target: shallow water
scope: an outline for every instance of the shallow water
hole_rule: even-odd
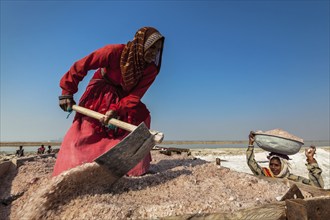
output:
[[[17,149],[20,147],[14,146],[1,146],[0,149],[0,153],[11,153],[15,154]],[[25,153],[36,152],[37,152],[37,151],[40,146],[26,146],[22,145]],[[55,146],[55,145],[53,146],[52,144],[52,148],[53,150],[58,149],[61,147],[59,146]],[[45,146],[46,150],[48,149],[48,146]]]
[[[230,143],[231,141],[227,141],[223,144],[170,144],[161,144],[156,146],[163,147],[173,147],[177,148],[198,149],[202,149],[206,148],[210,149],[223,148],[246,148],[247,144],[228,144],[228,142]],[[303,146],[307,147],[311,145],[315,145],[317,147],[321,147],[330,146],[330,140],[317,140],[315,141],[305,141],[305,143]],[[17,146],[1,146],[0,149],[0,154],[1,152],[8,153],[15,153],[18,148]],[[29,152],[37,152],[37,149],[41,146],[24,146],[24,144],[22,144],[26,153]],[[60,147],[61,146],[52,145],[53,150],[54,149],[59,149]],[[234,143],[238,141],[232,141],[232,142]],[[47,150],[47,146],[45,145],[45,146]]]
[[[210,148],[208,149],[225,148],[246,148],[247,146],[247,144],[170,144],[164,145],[161,144],[156,146],[165,147],[173,147],[180,148],[197,149]],[[314,141],[305,141],[303,147],[307,147],[311,145],[313,145],[317,147],[321,147],[330,146],[330,140],[318,140]],[[237,141],[232,141],[235,142]]]

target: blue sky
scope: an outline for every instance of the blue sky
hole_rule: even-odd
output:
[[[59,85],[59,80],[75,61],[108,44],[125,43],[132,39],[137,29],[144,26],[155,26],[166,38],[161,72],[142,100],[150,108],[152,119],[152,129],[164,132],[166,140],[246,140],[250,130],[269,130],[278,127],[306,140],[329,140],[329,1],[5,1],[1,0],[1,141],[39,141],[61,139],[72,122],[73,114],[67,119],[67,114],[58,107],[58,96],[61,92]],[[79,92],[74,96],[77,102],[94,71],[90,71],[88,75],[79,86]]]

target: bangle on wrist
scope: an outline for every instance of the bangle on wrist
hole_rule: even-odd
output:
[[[61,95],[60,97],[59,95],[59,100],[68,99],[72,99],[73,97],[73,95]]]

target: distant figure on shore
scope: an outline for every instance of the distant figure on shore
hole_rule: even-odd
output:
[[[48,151],[47,149],[46,153],[49,154],[53,152],[53,150],[51,146],[50,144],[48,147]]]
[[[25,156],[24,155],[24,151],[23,146],[19,146],[19,148],[20,149],[16,150],[16,156],[21,157]]]
[[[39,146],[37,153],[40,154],[44,154],[45,152],[45,148],[43,144],[42,144],[40,148]]]
[[[321,175],[322,171],[314,157],[314,155],[316,150],[315,146],[310,146],[310,148],[305,150],[306,159],[307,163],[307,169],[309,173],[309,179],[299,176],[290,173],[290,164],[288,160],[291,160],[288,156],[283,154],[279,154],[271,152],[268,157],[269,163],[269,168],[266,167],[262,167],[256,162],[254,154],[254,135],[250,132],[249,139],[249,145],[246,153],[247,163],[252,172],[257,176],[263,176],[279,178],[286,178],[293,181],[302,183],[322,188],[324,188],[324,184],[323,179]]]

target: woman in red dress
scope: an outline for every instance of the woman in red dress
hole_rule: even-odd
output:
[[[143,121],[150,129],[150,114],[146,106],[141,101],[141,99],[153,82],[160,71],[164,41],[164,37],[155,28],[149,27],[145,27],[138,30],[135,35],[134,39],[126,44],[114,44],[108,45],[93,52],[87,56],[76,62],[62,78],[59,85],[62,89],[62,94],[59,98],[60,106],[64,111],[72,111],[72,106],[75,102],[73,96],[78,90],[78,83],[83,80],[89,70],[96,70],[79,102],[80,106],[99,112],[106,115],[101,121],[76,113],[72,125],[67,132],[64,138],[54,167],[53,176],[58,175],[64,171],[73,168],[82,164],[91,162],[99,156],[113,147],[129,133],[119,128],[111,129],[104,126],[105,122],[114,117],[132,124],[138,125]],[[128,172],[128,176],[138,176],[147,172],[150,165],[151,157],[150,152],[138,165]]]

